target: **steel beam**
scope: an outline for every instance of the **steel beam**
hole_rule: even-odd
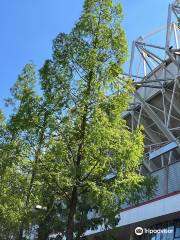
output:
[[[144,127],[144,130],[145,132],[151,140],[152,142],[156,144],[157,143],[158,143],[162,142],[161,138],[156,134],[154,134],[152,130],[151,130],[146,122],[142,116],[140,121]],[[136,115],[134,115],[135,120],[138,121],[138,119]]]
[[[166,153],[171,151],[176,148],[177,148],[177,144],[176,142],[172,142],[156,150],[151,152],[150,154],[149,152],[149,160],[151,160],[158,157],[159,156],[160,156]]]
[[[178,139],[176,139],[176,138],[171,132],[165,125],[155,112],[152,110],[148,103],[146,103],[146,101],[142,98],[138,92],[135,92],[135,96],[140,100],[143,106],[144,111],[148,114],[148,115],[154,122],[166,137],[169,141],[172,141],[177,143],[178,148],[180,148],[180,144]]]

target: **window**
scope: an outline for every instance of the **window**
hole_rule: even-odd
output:
[[[175,239],[178,240],[177,238],[179,238],[180,240],[180,220],[179,220],[175,222]]]
[[[161,240],[161,233],[157,233],[156,238],[156,240]]]
[[[154,233],[150,238],[150,240],[156,240],[156,235]]]
[[[161,236],[161,240],[167,240],[167,233],[162,233]],[[168,224],[166,223],[164,223],[162,227],[162,230],[167,230],[168,228]]]
[[[161,240],[161,233],[157,233],[156,236],[156,240]],[[162,228],[162,224],[158,224],[157,226],[156,224],[156,228],[157,230],[161,230]]]
[[[166,240],[174,240],[174,226],[172,224],[168,226],[168,231],[170,232],[168,232]]]

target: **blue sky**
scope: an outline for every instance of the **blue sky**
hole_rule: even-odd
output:
[[[51,54],[52,41],[59,32],[69,32],[71,29],[74,23],[78,18],[82,10],[83,0],[0,0],[0,29],[1,33],[0,42],[0,106],[2,109],[3,103],[3,99],[9,96],[9,90],[15,81],[18,75],[26,63],[33,61],[39,70],[45,59],[49,58]],[[129,44],[140,35],[153,31],[166,23],[168,0],[153,0],[149,1],[139,0],[122,0],[124,11],[124,19],[123,26],[126,32]]]

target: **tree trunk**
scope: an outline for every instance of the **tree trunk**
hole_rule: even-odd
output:
[[[76,178],[79,182],[81,176],[80,169],[80,165],[83,158],[83,150],[85,138],[85,134],[87,123],[87,117],[89,105],[89,101],[87,100],[84,107],[84,111],[81,122],[80,131],[80,135],[79,137],[80,143],[78,148],[76,166]],[[70,198],[69,212],[67,224],[66,235],[66,240],[72,240],[74,239],[73,235],[74,229],[74,219],[76,212],[77,203],[78,199],[78,195],[77,186],[74,186],[72,191],[71,200]],[[91,87],[91,83],[93,76],[93,72],[92,70],[89,74],[89,80],[87,84],[86,94],[85,94],[88,98],[90,97]]]
[[[47,224],[40,224],[38,231],[38,240],[47,240],[49,235],[49,230],[46,225]]]
[[[66,236],[67,240],[73,240],[74,224],[74,219],[76,211],[77,201],[77,187],[73,187],[72,194],[70,202],[69,212],[67,225]]]

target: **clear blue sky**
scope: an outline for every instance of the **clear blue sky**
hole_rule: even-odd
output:
[[[59,32],[69,32],[82,10],[83,0],[0,0],[0,29],[1,33],[0,40],[0,106],[2,109],[3,103],[3,99],[9,96],[9,89],[13,84],[24,65],[32,60],[36,65],[39,70],[45,60],[51,56],[51,51],[52,41]],[[149,1],[139,0],[122,0],[124,11],[124,19],[123,26],[126,32],[129,44],[140,35],[153,31],[166,23],[167,9],[169,1],[167,0],[153,0]]]

